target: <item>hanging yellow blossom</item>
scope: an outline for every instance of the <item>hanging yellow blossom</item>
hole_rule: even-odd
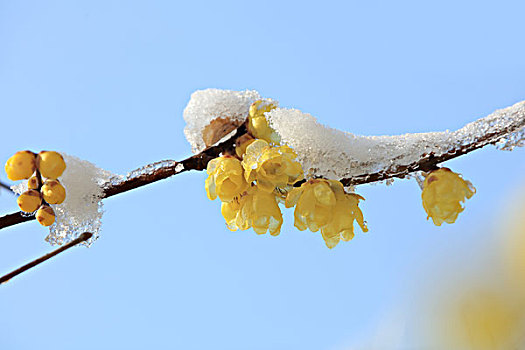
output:
[[[277,145],[280,143],[280,137],[273,128],[269,127],[268,121],[264,113],[268,112],[278,107],[276,104],[267,100],[258,100],[253,103],[250,107],[249,112],[249,120],[248,129],[251,134],[258,139],[263,139],[270,143]]]
[[[269,192],[273,192],[275,188],[284,188],[288,185],[295,183],[303,178],[303,172],[301,164],[295,160],[297,156],[293,150],[287,146],[271,147],[265,140],[256,140],[247,147],[242,164],[245,171],[244,175],[247,182],[257,181],[257,186],[262,190]]]
[[[336,196],[330,185],[329,181],[324,179],[314,179],[302,184],[299,188],[294,188],[289,192],[284,205],[288,208],[295,206],[294,216],[295,218],[294,224],[298,229],[302,231],[308,228],[314,233],[326,225],[332,220],[336,203]]]
[[[213,159],[208,163],[207,170],[208,178],[206,179],[205,186],[208,197],[211,201],[219,197],[224,202],[228,202],[232,201],[234,197],[238,196],[248,188],[248,185],[244,178],[242,165],[238,159],[231,156],[224,156]]]
[[[298,188],[294,188],[289,192],[285,202],[287,208],[296,206],[294,214],[295,218],[295,226],[301,231],[307,228],[314,232],[320,230],[327,247],[332,248],[336,246],[340,240],[347,241],[351,240],[354,236],[354,230],[353,221],[357,221],[363,232],[367,232],[368,230],[365,224],[362,212],[358,206],[360,200],[364,200],[364,198],[356,194],[350,194],[345,192],[342,183],[336,180],[314,179],[303,184]]]
[[[347,241],[351,240],[354,236],[354,228],[353,223],[355,219],[364,233],[368,231],[364,220],[362,212],[358,206],[360,200],[364,200],[363,196],[353,193],[346,193],[341,182],[334,180],[328,180],[331,188],[335,194],[336,202],[332,219],[328,224],[321,228],[321,234],[328,248],[333,248],[339,243],[340,239]]]
[[[254,186],[252,187],[239,198],[235,198],[232,202],[226,203],[222,203],[221,211],[230,230],[235,232],[237,229],[244,230],[252,227],[257,234],[263,234],[267,232],[274,236],[279,235],[283,221],[282,214],[275,198],[273,194],[263,191]]]
[[[428,174],[425,179],[422,194],[422,200],[423,206],[428,215],[427,219],[431,217],[435,225],[440,226],[443,222],[454,223],[457,217],[464,209],[460,203],[470,198],[475,194],[475,189],[470,182],[464,180],[456,173],[447,168],[441,168]]]

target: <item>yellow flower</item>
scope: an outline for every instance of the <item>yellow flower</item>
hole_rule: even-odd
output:
[[[218,197],[224,202],[228,202],[232,201],[234,197],[238,196],[248,188],[248,185],[243,176],[243,169],[239,160],[230,156],[224,156],[213,159],[208,163],[207,170],[208,178],[206,179],[205,186],[208,197],[211,201]]]
[[[351,240],[354,236],[354,231],[353,222],[356,221],[364,232],[368,231],[364,221],[363,215],[358,206],[359,200],[364,200],[364,198],[356,194],[349,194],[345,192],[342,183],[335,180],[317,179],[313,179],[290,191],[286,199],[285,206],[289,208],[295,205],[295,221],[294,225],[301,231],[307,228],[314,232],[321,230],[322,237],[329,248],[333,248],[338,244],[340,240],[347,241]]]
[[[283,221],[282,214],[273,194],[260,190],[256,187],[251,187],[249,191],[245,193],[239,198],[234,199],[231,203],[222,203],[221,210],[230,231],[245,230],[252,227],[257,234],[265,234],[268,230],[271,235],[275,236],[279,234]]]
[[[422,194],[422,200],[423,206],[428,215],[427,219],[431,217],[435,225],[440,226],[443,222],[454,223],[457,218],[458,214],[464,210],[460,202],[464,202],[466,198],[471,198],[475,193],[475,189],[470,182],[464,180],[456,173],[447,168],[441,168],[428,174],[425,179]]]
[[[280,142],[280,136],[276,133],[274,129],[269,126],[268,121],[264,113],[268,112],[278,107],[277,105],[267,100],[258,100],[253,103],[250,107],[249,112],[249,120],[248,129],[251,134],[256,138],[265,140],[270,143],[278,145]]]
[[[331,188],[335,194],[336,202],[332,219],[328,224],[321,228],[321,233],[326,244],[329,248],[333,248],[339,243],[340,239],[347,241],[351,240],[354,236],[354,228],[353,223],[355,219],[364,233],[365,232],[369,231],[365,224],[362,212],[358,206],[360,200],[364,200],[363,196],[353,193],[346,193],[341,182],[333,180],[328,180]]]
[[[288,185],[292,184],[303,178],[303,171],[300,163],[295,160],[297,156],[292,149],[287,146],[271,147],[265,140],[256,140],[247,147],[242,164],[245,171],[244,175],[247,182],[257,181],[257,186],[261,189],[267,192],[273,192],[275,188],[284,188]]]
[[[295,220],[294,223],[295,227],[302,231],[308,228],[314,233],[326,225],[332,220],[336,203],[336,196],[330,185],[329,181],[324,179],[314,179],[302,184],[300,188],[294,188],[289,192],[284,205],[288,208],[296,206],[294,213]]]
[[[242,158],[246,152],[246,148],[252,143],[256,140],[248,134],[244,134],[244,135],[238,138],[236,142],[236,146],[235,149],[236,155],[240,158]]]

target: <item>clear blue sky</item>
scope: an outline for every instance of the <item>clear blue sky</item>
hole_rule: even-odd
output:
[[[80,157],[119,174],[148,163],[167,158],[182,159],[191,153],[183,134],[182,112],[193,90],[213,87],[237,90],[252,89],[280,101],[281,106],[297,108],[314,115],[324,124],[359,134],[389,134],[454,129],[495,110],[525,99],[524,2],[445,1],[431,2],[348,1],[298,2],[98,1],[0,1],[0,162],[18,150],[57,150]],[[356,190],[366,198],[362,208],[371,231],[329,251],[318,234],[296,230],[289,212],[280,237],[258,236],[252,231],[231,233],[224,225],[219,202],[206,199],[203,173],[188,173],[106,200],[102,236],[90,249],[77,248],[0,287],[0,349],[343,349],[375,328],[387,309],[402,302],[417,286],[417,271],[430,260],[447,259],[451,249],[484,239],[484,228],[494,225],[495,211],[525,178],[525,149],[508,153],[487,148],[446,164],[474,183],[478,191],[454,225],[435,227],[426,219],[416,182],[399,180],[392,186],[362,186]],[[0,231],[0,274],[53,249],[43,239],[48,232],[33,221]],[[17,210],[15,199],[4,191],[0,195],[0,214]]]

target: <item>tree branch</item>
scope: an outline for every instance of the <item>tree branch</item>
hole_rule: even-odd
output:
[[[495,128],[480,137],[469,140],[443,154],[437,155],[432,153],[424,154],[415,162],[409,164],[392,166],[377,172],[354,176],[340,180],[345,186],[365,184],[395,178],[404,178],[408,173],[419,171],[428,171],[436,168],[438,164],[463,155],[490,144],[494,144],[503,138],[525,127],[525,115],[504,128]],[[246,122],[236,129],[234,135],[222,142],[210,147],[195,155],[179,162],[173,161],[168,164],[151,164],[154,170],[141,173],[137,168],[137,175],[115,183],[109,182],[103,186],[104,190],[102,198],[106,198],[115,195],[158,181],[189,170],[205,170],[210,160],[217,157],[225,151],[232,150],[237,139],[248,132]],[[34,216],[23,216],[21,212],[17,212],[0,217],[0,229],[35,219]]]
[[[53,257],[74,246],[80,243],[84,242],[88,240],[92,237],[92,233],[88,232],[83,232],[79,237],[74,240],[55,250],[37,259],[36,259],[9,273],[0,278],[0,285],[7,282],[14,277],[36,266]]]

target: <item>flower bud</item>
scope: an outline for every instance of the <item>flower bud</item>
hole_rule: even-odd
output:
[[[27,185],[28,189],[32,189],[37,190],[39,186],[39,181],[37,177],[35,176],[33,176],[29,178]]]
[[[66,196],[66,191],[64,187],[60,183],[58,180],[46,180],[41,189],[42,194],[45,201],[50,204],[61,204],[65,200]]]
[[[66,167],[65,161],[60,153],[53,151],[43,151],[38,154],[36,161],[36,165],[43,177],[51,179],[56,179],[61,176],[64,171]]]
[[[21,210],[25,212],[31,213],[35,211],[41,206],[42,200],[40,192],[33,190],[28,190],[20,195],[17,199],[17,203]]]
[[[16,152],[13,156],[9,158],[5,165],[5,170],[9,179],[13,181],[16,181],[24,179],[28,179],[34,172],[36,168],[35,163],[35,154],[32,152],[27,150],[23,151]]]
[[[43,226],[49,226],[53,224],[55,220],[55,214],[53,210],[50,206],[44,205],[42,205],[38,210],[35,216],[38,222]]]

